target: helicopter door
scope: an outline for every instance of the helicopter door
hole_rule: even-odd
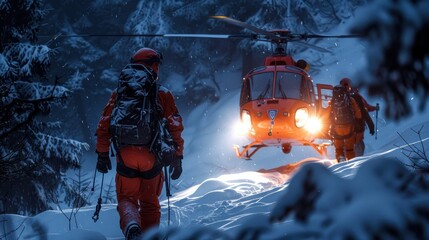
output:
[[[322,123],[321,138],[324,138],[329,139],[329,133],[328,135],[329,127],[329,116],[331,108],[330,106],[330,102],[332,98],[333,91],[333,87],[332,85],[324,84],[316,84],[317,90],[317,114]]]

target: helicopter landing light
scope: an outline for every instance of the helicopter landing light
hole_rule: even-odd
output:
[[[307,122],[307,123],[304,128],[310,133],[313,134],[317,133],[322,129],[322,125],[320,120],[316,118],[309,118]]]
[[[308,120],[309,113],[307,108],[299,108],[295,113],[295,123],[296,127],[300,128],[306,125],[306,124]]]
[[[255,135],[255,131],[252,126],[252,119],[249,111],[245,110],[242,111],[241,121],[238,121],[235,125],[235,130],[236,134],[241,136],[248,135],[248,134]]]

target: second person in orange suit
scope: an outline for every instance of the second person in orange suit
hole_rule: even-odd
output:
[[[355,100],[349,96],[348,92],[346,88],[342,86],[335,86],[333,92],[333,97],[331,103],[330,124],[330,133],[335,149],[335,155],[338,162],[349,160],[355,157],[355,152],[354,147],[356,135],[355,134],[355,123],[361,120],[362,116],[359,108]],[[341,103],[345,101],[344,105]]]

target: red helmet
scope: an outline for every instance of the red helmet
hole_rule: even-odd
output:
[[[131,63],[145,63],[149,65],[150,65],[157,62],[161,64],[163,59],[163,58],[162,54],[152,49],[148,48],[140,48],[131,58]]]

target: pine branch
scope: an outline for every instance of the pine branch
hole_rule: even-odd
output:
[[[8,183],[12,182],[16,179],[22,178],[22,176],[27,175],[31,172],[35,171],[36,169],[40,169],[44,162],[42,161],[31,162],[29,163],[23,159],[16,156],[17,154],[22,152],[25,146],[24,135],[21,140],[17,140],[17,142],[12,149],[10,149],[8,153],[0,158],[0,182],[4,183]],[[27,164],[23,165],[24,161]]]
[[[59,79],[58,75],[55,80],[55,84],[52,86],[52,90],[49,96],[43,98],[35,99],[20,99],[16,98],[6,105],[2,106],[4,115],[2,113],[0,120],[2,129],[0,133],[0,139],[7,138],[9,134],[13,133],[24,126],[30,125],[38,114],[42,113],[45,111],[39,106],[43,106],[43,103],[50,103],[58,99],[62,99],[65,97],[64,95],[56,96],[55,91],[58,86]],[[28,114],[27,118],[24,120],[15,124],[13,127],[5,130],[2,125],[8,123],[12,118],[11,114],[16,114],[11,110],[16,106],[23,106],[27,105],[28,104],[34,107]]]

